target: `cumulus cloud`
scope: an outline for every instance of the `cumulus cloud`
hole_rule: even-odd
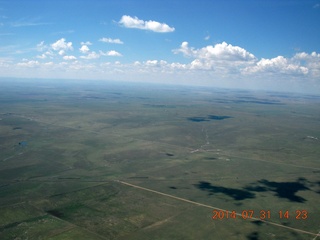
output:
[[[288,58],[281,56],[269,59],[264,58],[258,59],[251,53],[245,49],[238,46],[234,46],[225,42],[207,46],[197,49],[189,46],[188,42],[183,42],[179,48],[172,51],[176,54],[181,54],[186,57],[191,59],[190,63],[185,65],[181,65],[181,69],[198,70],[205,70],[210,71],[210,74],[215,74],[220,77],[226,77],[237,74],[237,76],[247,76],[249,75],[254,78],[278,78],[280,75],[285,76],[298,77],[309,76],[313,78],[320,78],[320,54],[313,52],[310,54],[304,52],[298,53],[295,56]]]
[[[188,42],[185,41],[184,43],[183,41],[179,49],[175,49],[172,51],[176,54],[181,53],[185,56],[189,57],[191,56],[195,56],[196,54],[196,50],[195,52],[194,48],[189,48]]]
[[[93,51],[94,52],[89,53],[85,56],[80,56],[80,58],[89,60],[94,59],[100,58],[100,55]]]
[[[64,56],[63,59],[66,60],[74,60],[78,59],[74,56],[70,55],[71,56]]]
[[[46,59],[47,57],[47,55],[45,54],[40,54],[42,55],[38,55],[37,58],[42,59]]]
[[[214,46],[210,45],[200,49],[196,49],[188,47],[188,42],[183,42],[180,47],[179,49],[174,50],[174,53],[178,53],[180,52],[184,54],[185,56],[189,56],[196,57],[202,59],[218,59],[222,60],[239,61],[243,61],[254,60],[255,56],[244,49],[240,47],[231,45],[224,42],[217,44]]]
[[[100,55],[105,56],[122,56],[122,54],[114,50],[113,50],[106,52],[100,51]]]
[[[310,54],[303,52],[299,53],[297,53],[292,59],[292,61],[297,62],[298,60],[298,62],[309,70],[309,74],[313,77],[315,77],[319,78],[320,76],[320,53],[313,52]]]
[[[46,50],[48,48],[47,44],[46,46],[43,40],[41,43],[40,41],[39,45],[38,43],[36,47],[37,49],[37,50],[41,52]]]
[[[60,38],[62,39],[56,41],[55,43],[51,44],[51,48],[55,51],[61,51],[61,50],[65,51],[69,50],[73,50],[72,43],[73,42],[65,42],[67,41],[63,38]]]
[[[153,66],[153,67],[157,66],[158,67],[163,66],[167,66],[168,62],[167,64],[167,61],[161,60],[160,61],[156,60],[147,60],[145,63],[146,66]]]
[[[265,59],[263,58],[254,65],[248,67],[244,69],[244,73],[250,74],[257,73],[289,74],[294,75],[309,75],[312,77],[320,77],[320,54],[315,52],[309,54],[305,52],[301,52],[296,54],[291,58],[287,58],[280,56],[270,59]]]
[[[41,64],[37,61],[31,60],[30,61],[26,60],[25,60],[24,61],[17,64],[18,66],[27,67],[32,67],[30,68],[38,66]]]
[[[63,55],[65,54],[65,50],[61,50],[57,53],[62,56]]]
[[[233,87],[243,86],[252,84],[260,87],[266,86],[276,90],[278,85],[284,90],[289,83],[291,89],[299,89],[300,87],[309,86],[310,91],[315,92],[320,90],[320,53],[314,52],[309,53],[305,52],[301,52],[297,53],[291,57],[279,56],[272,58],[258,58],[242,47],[223,42],[211,45],[207,43],[201,47],[196,48],[191,46],[188,42],[182,42],[178,48],[173,50],[173,53],[183,55],[186,59],[180,62],[169,62],[155,58],[143,61],[134,61],[131,63],[121,63],[117,61],[104,63],[103,59],[113,59],[110,57],[119,57],[123,55],[115,50],[102,51],[98,49],[91,49],[92,42],[81,42],[78,46],[78,51],[72,55],[70,51],[73,50],[73,44],[62,38],[56,42],[45,44],[44,40],[36,46],[34,58],[26,59],[19,61],[5,61],[0,59],[0,72],[8,72],[9,68],[12,76],[19,70],[23,70],[31,76],[42,73],[56,74],[60,76],[78,76],[81,71],[81,76],[89,78],[92,76],[99,78],[103,78],[107,76],[111,78],[121,76],[125,79],[161,79],[160,81],[170,81],[174,82],[178,79],[182,79],[188,83],[211,84],[215,83]],[[120,42],[116,39],[106,38],[101,38],[99,41],[111,43]]]
[[[262,72],[266,73],[266,72],[290,74],[296,74],[294,73],[303,74],[307,74],[308,72],[308,68],[300,65],[301,64],[297,62],[293,62],[293,61],[282,56],[280,56],[270,59],[265,59],[263,58],[259,61],[253,66],[248,67],[244,69],[244,72],[249,73],[253,73]]]
[[[82,45],[80,49],[79,49],[81,53],[88,53],[90,49],[89,48],[87,45]]]
[[[151,31],[164,33],[168,32],[172,32],[175,31],[175,28],[168,25],[164,23],[157,22],[152,20],[147,21],[141,20],[136,17],[132,17],[127,15],[123,15],[119,22],[119,24],[127,28],[133,28],[145,30],[149,30]]]
[[[85,42],[82,42],[79,44],[84,45],[91,45],[93,44],[89,41]]]
[[[188,42],[183,42],[179,49],[172,50],[175,54],[182,53],[185,57],[194,58],[194,59],[190,64],[190,68],[193,69],[219,70],[227,71],[228,69],[234,71],[239,67],[250,63],[256,60],[255,56],[241,47],[231,45],[224,42],[217,44],[213,46],[209,45],[200,49],[196,49],[189,46]]]
[[[99,40],[99,41],[107,43],[122,44],[124,43],[119,39],[106,38],[102,38],[100,39]]]

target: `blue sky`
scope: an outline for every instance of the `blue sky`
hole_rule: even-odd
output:
[[[205,85],[219,87],[252,88],[286,91],[294,91],[320,93],[320,0],[213,0],[163,0],[159,1],[145,0],[80,0],[56,1],[46,0],[0,0],[0,77],[55,78],[89,79],[162,82],[167,83]]]

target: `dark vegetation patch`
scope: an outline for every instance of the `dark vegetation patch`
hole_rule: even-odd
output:
[[[233,118],[230,116],[222,116],[212,115],[208,115],[208,118],[212,120],[222,120],[230,118]]]
[[[89,169],[94,165],[89,161],[84,159],[80,159],[76,161],[73,165],[75,168],[85,169]]]
[[[244,100],[234,100],[231,102],[236,103],[252,103],[257,104],[272,105],[283,105],[283,104],[277,101],[256,101],[250,100],[252,101]]]
[[[120,92],[110,92],[110,94],[119,95],[124,95]]]
[[[199,122],[210,121],[205,117],[190,117],[186,119],[190,120],[189,121],[195,122]]]
[[[319,182],[315,183],[319,185],[320,188],[320,180]],[[320,191],[315,192],[319,194],[320,194]]]
[[[222,100],[220,99],[214,102],[221,103],[229,104],[232,103],[240,104],[245,103],[254,104],[271,105],[285,105],[279,101],[275,100]]]
[[[298,202],[302,203],[306,201],[308,201],[307,200],[295,194],[299,191],[306,190],[310,190],[306,185],[306,181],[304,178],[300,178],[295,182],[277,182],[265,180],[265,179],[258,181],[258,185],[254,186],[249,186],[245,188],[246,190],[250,191],[259,192],[263,192],[270,191],[275,192],[277,197],[281,198],[285,198],[293,202]]]
[[[20,143],[19,141],[19,146],[23,147],[27,146],[27,141],[21,141]]]
[[[258,104],[275,105],[282,105],[282,103],[278,100],[266,99],[258,98],[250,96],[242,96],[237,98],[241,100],[231,100],[232,102],[237,103],[251,103]]]
[[[219,158],[213,157],[206,157],[205,160],[217,160]]]
[[[152,98],[147,97],[134,97],[137,99],[144,100],[148,100]]]
[[[47,213],[51,215],[61,219],[68,220],[80,215],[85,214],[89,214],[86,216],[90,217],[91,214],[95,212],[97,212],[98,211],[94,209],[86,206],[80,203],[72,203],[65,206],[65,207],[54,209],[48,210]]]
[[[143,106],[151,107],[158,108],[176,108],[176,106],[174,105],[158,104],[143,104]]]
[[[263,224],[264,222],[257,220],[253,221],[252,222],[252,223],[258,226],[264,225]]]
[[[271,94],[268,96],[273,97],[283,98],[290,99],[304,99],[315,100],[320,99],[320,96],[318,95],[300,95],[302,94],[297,95],[293,95],[289,94],[291,95],[279,94]]]
[[[99,100],[103,99],[103,100],[108,98],[104,97],[94,96],[84,96],[81,98],[88,99],[95,99]]]
[[[79,177],[58,177],[58,179],[65,180],[71,180],[82,179]]]
[[[235,200],[242,200],[250,198],[255,198],[255,195],[249,191],[245,190],[238,189],[232,188],[228,188],[219,186],[215,186],[211,185],[211,183],[203,181],[201,181],[197,184],[195,184],[196,187],[204,191],[208,191],[210,195],[212,195],[216,193],[221,193],[233,198]]]
[[[47,213],[55,217],[59,218],[63,218],[64,216],[63,212],[57,209],[53,210],[51,210],[47,211]]]
[[[192,117],[186,118],[190,121],[197,122],[201,122],[213,120],[225,120],[223,119],[233,118],[230,116],[223,116],[213,115],[209,115],[206,117]]]
[[[19,226],[21,224],[25,223],[38,221],[43,219],[47,219],[49,217],[45,215],[44,216],[40,216],[31,218],[28,219],[23,221],[13,222],[3,226],[0,226],[0,232],[6,229],[13,228]]]
[[[250,240],[259,240],[259,233],[255,231],[256,232],[253,232],[247,236],[247,239]]]
[[[133,177],[129,177],[128,179],[147,179],[150,177],[144,176],[137,176]]]

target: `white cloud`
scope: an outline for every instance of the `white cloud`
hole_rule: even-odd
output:
[[[144,63],[148,66],[157,66],[158,64],[158,60],[148,60]]]
[[[65,42],[67,41],[63,38],[60,38],[62,39],[56,41],[55,43],[51,44],[52,49],[56,51],[60,51],[62,50],[66,51],[69,50],[73,50],[72,43],[73,42]]]
[[[79,44],[84,45],[91,45],[93,44],[89,41],[85,42],[82,42]]]
[[[306,76],[315,79],[320,77],[320,54],[314,52],[310,54],[304,52],[298,53],[293,58],[287,58],[280,56],[274,58],[268,59],[263,58],[259,60],[254,55],[243,48],[223,42],[212,46],[211,45],[198,49],[189,46],[188,42],[183,42],[179,49],[172,50],[176,54],[180,53],[191,60],[189,64],[182,65],[174,65],[176,69],[180,66],[180,69],[195,71],[202,70],[207,70],[209,74],[218,78],[223,79],[234,78],[238,75],[238,78],[247,78],[249,74],[251,79],[280,79],[284,80],[289,77],[293,79],[302,79]]]
[[[196,50],[195,52],[194,48],[189,48],[188,44],[189,43],[185,41],[184,43],[183,41],[179,49],[175,49],[172,51],[176,54],[181,53],[185,56],[189,57],[197,55],[196,54]]]
[[[23,62],[18,63],[17,65],[23,67],[32,67],[30,68],[38,66],[41,64],[37,61],[31,60],[29,61],[24,59]]]
[[[248,67],[244,69],[244,73],[250,73],[248,74],[259,73],[280,74],[303,75],[307,75],[310,71],[314,74],[317,74],[319,72],[320,64],[316,65],[318,64],[320,59],[320,54],[315,53],[310,55],[306,53],[302,52],[297,54],[292,58],[288,59],[282,56],[280,56],[270,59],[265,59],[263,58],[254,65]]]
[[[175,63],[172,63],[169,65],[171,69],[179,69],[177,70],[181,69],[179,70],[186,69],[187,69],[187,65],[185,64],[179,63],[177,62],[173,62]]]
[[[114,50],[110,50],[112,51],[105,52],[101,51],[99,52],[101,56],[121,56],[123,55],[118,52]]]
[[[100,55],[93,51],[93,52],[87,54],[89,55],[84,56],[80,56],[80,58],[90,60],[91,59],[95,59],[100,58]]]
[[[141,20],[136,17],[132,17],[127,15],[123,15],[119,22],[119,24],[127,28],[134,28],[146,30],[150,30],[151,31],[164,33],[167,32],[171,32],[175,31],[175,28],[171,27],[164,23],[160,23],[152,20],[147,21]]]
[[[288,68],[288,64],[287,59],[286,59],[282,56],[278,56],[278,57],[271,59],[266,59],[262,58],[259,62],[257,62],[256,66],[249,68],[248,68],[251,72],[266,71],[273,71],[273,72],[282,70],[282,71]]]
[[[85,53],[84,54],[89,52],[90,49],[89,48],[87,45],[81,45],[83,46],[79,49],[81,53]]]
[[[54,66],[54,63],[52,62],[47,62],[43,64],[45,65],[43,66],[49,67]]]
[[[46,59],[47,57],[47,55],[45,54],[40,54],[42,55],[38,55],[37,58],[42,59]]]
[[[57,53],[62,56],[63,55],[65,54],[65,50],[61,50]]]
[[[172,50],[176,54],[180,54],[187,58],[180,62],[171,62],[154,58],[144,61],[137,59],[131,63],[109,62],[105,63],[102,56],[111,57],[123,56],[115,50],[103,51],[89,49],[90,42],[81,42],[79,46],[79,52],[71,55],[69,50],[73,49],[71,43],[62,38],[54,43],[46,45],[44,41],[38,44],[33,58],[16,61],[10,58],[9,61],[0,59],[0,74],[11,76],[22,74],[29,77],[36,76],[47,76],[75,78],[81,75],[82,78],[118,79],[129,80],[133,79],[145,81],[153,80],[171,82],[209,85],[227,87],[234,87],[253,86],[259,88],[266,86],[270,89],[281,90],[300,90],[312,92],[320,91],[320,53],[314,52],[310,53],[300,52],[291,57],[280,56],[273,58],[264,58],[258,59],[244,48],[224,42],[212,45],[205,45],[199,48],[189,46],[188,42],[182,42],[178,49]]]
[[[217,44],[214,46],[208,46],[198,51],[198,57],[203,58],[211,58],[227,60],[234,61],[245,61],[254,60],[255,56],[244,49],[240,47],[236,46],[232,46],[231,44],[227,44],[226,42],[222,42],[221,44]]]
[[[309,70],[309,74],[313,77],[319,78],[320,76],[320,53],[313,52],[310,54],[303,52],[299,53],[297,53],[292,59],[292,61],[296,62],[297,60],[298,62]]]
[[[64,56],[63,59],[66,60],[74,60],[78,59],[74,56],[70,55],[71,56]]]
[[[36,47],[37,49],[37,50],[41,52],[46,50],[47,48],[48,50],[48,46],[44,44],[44,41],[40,42],[39,45],[38,43]]]
[[[107,43],[124,44],[123,43],[120,39],[103,38],[99,39],[99,41]]]
[[[238,72],[243,65],[247,65],[255,61],[256,59],[254,55],[242,48],[237,46],[234,46],[225,42],[220,43],[213,46],[209,45],[200,49],[189,47],[188,42],[183,42],[179,49],[172,50],[175,54],[182,53],[185,57],[194,58],[194,60],[189,64],[190,69],[195,69],[212,70],[226,72]]]
[[[160,60],[147,60],[144,64],[147,66],[155,67],[159,67],[163,66],[161,67],[166,67],[168,65],[167,61],[162,60],[158,61]]]

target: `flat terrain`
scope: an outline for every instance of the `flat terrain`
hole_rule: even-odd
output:
[[[194,87],[88,81],[8,80],[0,79],[0,239],[204,239],[320,239],[320,176],[320,96],[270,92],[216,89],[204,87]]]

